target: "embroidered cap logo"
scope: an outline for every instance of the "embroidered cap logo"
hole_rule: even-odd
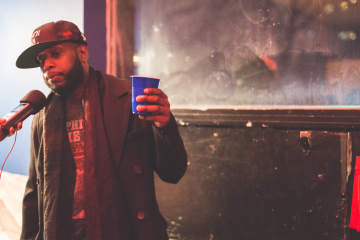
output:
[[[63,33],[63,37],[64,35],[67,39],[69,37],[67,36],[72,36],[73,34],[73,33],[69,31],[70,32]]]
[[[34,32],[33,33],[31,37],[31,46],[36,45],[37,44],[36,39],[36,37],[40,36],[40,34],[41,30],[38,30]]]

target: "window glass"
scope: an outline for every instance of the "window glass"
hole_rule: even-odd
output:
[[[168,94],[172,107],[196,108],[211,107],[219,108],[253,106],[352,106],[360,104],[360,63],[359,59],[360,33],[360,2],[356,0],[229,0],[184,0],[178,1],[156,0],[136,0],[136,47],[137,53],[133,60],[137,63],[137,74],[161,78],[161,88]]]

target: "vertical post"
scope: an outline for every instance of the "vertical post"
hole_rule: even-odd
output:
[[[116,3],[116,0],[106,0],[106,46],[107,44],[106,51],[106,73],[116,76],[117,75],[116,68],[116,63],[117,61],[115,51],[116,53],[116,46],[114,42],[114,31],[116,31],[116,26],[114,26],[116,23],[115,19],[116,13],[116,7],[114,7],[114,3]]]
[[[346,196],[346,188],[347,184],[348,170],[347,171],[348,166],[347,162],[348,158],[348,134],[344,133],[341,133],[340,136],[341,157],[340,162],[341,160],[341,186],[340,193],[341,191],[341,196],[344,197]]]
[[[132,75],[134,71],[134,67],[133,58],[135,46],[134,36],[135,28],[134,30],[135,22],[135,0],[106,0],[106,8],[107,48],[107,63],[106,72],[119,78],[124,79],[128,79],[130,75]]]
[[[353,154],[352,156],[353,150],[353,134],[352,132],[348,132],[347,135],[347,182],[348,184],[350,173],[351,175],[352,168],[352,164]]]
[[[349,181],[349,177],[351,173],[352,169],[352,145],[353,137],[351,132],[347,132],[346,134],[341,134],[340,136],[341,154],[341,198],[340,207],[342,207],[343,213],[343,217],[344,235],[343,240],[347,240],[349,238],[348,231],[349,222],[350,216],[348,216],[348,203],[347,199],[348,195],[347,192],[347,188]]]

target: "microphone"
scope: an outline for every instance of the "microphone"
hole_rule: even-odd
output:
[[[46,104],[47,100],[44,94],[40,91],[36,90],[33,90],[29,92],[20,100],[20,105],[10,112],[4,117],[6,121],[6,122],[0,125],[3,130],[7,133],[8,133],[10,128],[13,127],[15,128],[18,123],[23,121],[31,115],[35,114],[41,110]]]

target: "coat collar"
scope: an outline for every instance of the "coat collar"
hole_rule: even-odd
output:
[[[118,167],[125,138],[130,115],[131,113],[131,85],[130,81],[124,80],[120,80],[110,75],[101,72],[101,77],[104,83],[103,111],[104,118],[105,130],[107,134],[110,151],[112,155],[116,168]]]

